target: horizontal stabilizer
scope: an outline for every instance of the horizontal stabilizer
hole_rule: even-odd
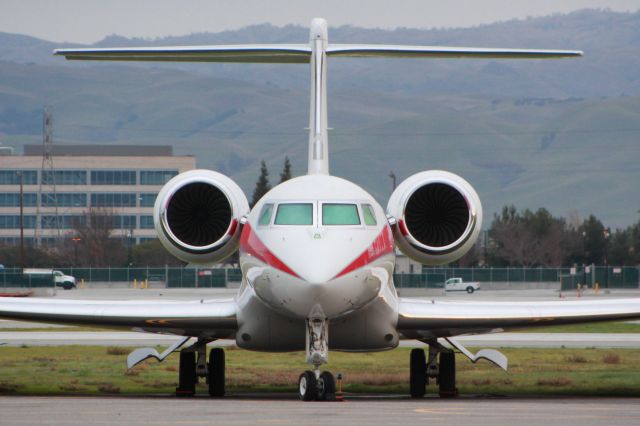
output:
[[[250,63],[309,63],[312,51],[310,45],[300,44],[282,44],[268,45],[257,44],[253,45],[189,46],[163,47],[96,48],[55,49],[54,54],[63,56],[69,60],[149,61],[188,62],[227,62]],[[340,57],[385,57],[408,58],[518,58],[528,59],[557,58],[582,56],[582,51],[562,50],[512,49],[428,46],[329,44],[326,50],[326,55]]]
[[[69,60],[100,60],[123,61],[158,61],[181,62],[233,62],[256,63],[306,63],[310,62],[311,49],[308,44],[289,44],[261,45],[235,45],[201,46],[151,47],[117,48],[84,48],[58,49],[54,50],[54,54],[64,56]]]
[[[372,45],[330,44],[327,49],[327,55],[331,56],[352,57],[374,57],[425,58],[514,58],[533,59],[575,57],[584,55],[582,51],[568,50],[513,49],[503,48],[481,48],[459,47],[431,46],[391,45]]]

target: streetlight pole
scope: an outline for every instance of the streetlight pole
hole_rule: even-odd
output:
[[[392,190],[395,190],[396,188],[396,176],[394,172],[392,171],[390,171],[388,176],[392,179]]]
[[[127,266],[130,267],[132,266],[132,260],[133,262],[132,253],[132,248],[134,235],[133,234],[133,229],[129,229],[126,235],[127,236],[128,250]]]
[[[582,231],[582,245],[583,265],[583,283],[586,287],[587,284],[586,280],[587,282],[586,261],[587,263],[586,254],[586,231]]]
[[[609,286],[609,277],[608,254],[608,248],[610,233],[609,229],[605,229],[603,232],[603,236],[605,241],[605,248],[604,246],[605,251],[604,255],[605,273],[605,293],[608,294],[610,293]]]
[[[73,237],[72,240],[74,244],[74,266],[78,267],[78,244],[81,240],[81,238],[77,236],[75,237]]]

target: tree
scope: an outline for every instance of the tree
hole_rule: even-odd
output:
[[[77,259],[74,259],[74,263],[85,266],[121,266],[126,263],[127,255],[127,251],[122,239],[113,237],[114,221],[113,213],[108,210],[92,207],[73,223],[73,231],[66,237],[69,242],[68,258],[73,258],[77,255]],[[79,238],[77,243],[70,242],[72,238]],[[72,244],[77,244],[77,247],[73,247]],[[75,252],[71,252],[72,248]]]
[[[280,175],[280,183],[284,182],[292,178],[291,169],[291,164],[289,159],[287,155],[285,158],[283,170]]]
[[[257,203],[271,188],[268,177],[269,175],[268,170],[266,164],[264,160],[261,161],[260,175],[258,179],[253,193],[253,197],[251,203],[251,207],[255,206]]]
[[[534,212],[526,208],[521,214],[514,206],[504,206],[500,216],[495,215],[489,233],[492,240],[492,254],[495,262],[515,266],[558,266],[563,264],[572,252],[575,245],[575,232],[567,227],[564,219],[553,217],[546,209],[541,208]]]
[[[162,245],[160,240],[155,240],[145,242],[135,246],[132,252],[133,260],[133,264],[137,266],[182,266],[185,264],[167,251]]]
[[[583,223],[578,230],[583,239],[583,263],[588,264],[603,264],[605,259],[605,255],[608,249],[609,239],[607,236],[606,229],[600,220],[597,219],[594,215],[590,215]]]

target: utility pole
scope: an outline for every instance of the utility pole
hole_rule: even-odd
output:
[[[19,217],[20,237],[20,267],[24,269],[25,265],[24,239],[24,208],[23,195],[24,195],[23,188],[23,172],[18,170],[17,174],[19,178],[19,182],[20,188],[19,197],[20,219]]]

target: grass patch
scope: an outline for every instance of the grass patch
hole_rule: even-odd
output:
[[[586,324],[564,325],[541,327],[536,327],[519,330],[515,330],[516,332],[531,333],[625,333],[640,333],[640,324],[636,323],[631,323],[623,321],[615,321],[611,322],[602,322]]]
[[[107,347],[106,352],[109,355],[127,355],[130,351],[131,353],[131,349],[124,347],[114,346],[110,346],[112,347]]]
[[[616,353],[609,353],[605,355],[604,355],[602,359],[603,363],[608,364],[619,364],[621,360],[619,355]]]
[[[510,360],[510,372],[506,373],[485,362],[473,364],[462,356],[456,357],[459,391],[464,394],[552,395],[603,395],[640,396],[640,349],[604,350],[600,349],[512,349],[502,349]],[[177,385],[178,355],[174,354],[161,364],[151,360],[128,371],[126,367],[126,355],[132,348],[118,348],[122,354],[111,353],[103,347],[65,346],[61,347],[0,347],[0,394],[26,395],[155,394],[173,394]],[[299,374],[309,368],[302,353],[260,353],[231,348],[227,350],[227,385],[229,392],[295,392]],[[343,375],[343,389],[348,392],[389,393],[408,393],[409,348],[400,348],[392,351],[373,353],[348,353],[332,352],[326,369]],[[206,385],[202,380],[197,391],[206,394]],[[435,386],[430,383],[428,392],[435,392]]]

